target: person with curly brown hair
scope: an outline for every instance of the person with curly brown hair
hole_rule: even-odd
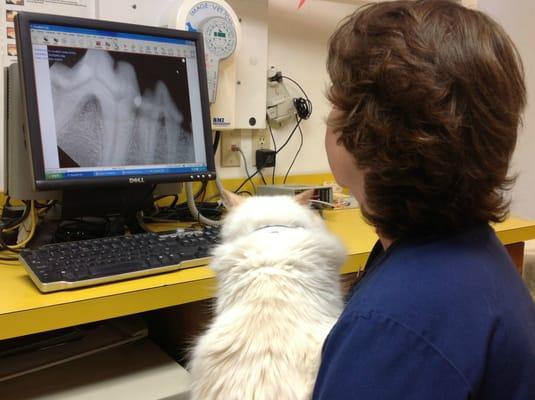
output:
[[[365,275],[351,291],[344,311],[325,342],[313,398],[325,400],[350,399],[435,399],[535,399],[535,306],[511,260],[488,223],[504,220],[509,208],[507,191],[515,179],[508,174],[526,96],[522,64],[516,48],[502,28],[488,16],[448,0],[383,2],[364,6],[348,17],[331,37],[327,65],[332,84],[327,95],[334,108],[327,121],[326,149],[332,172],[339,184],[348,187],[360,203],[363,216],[376,229],[379,239],[368,260]]]

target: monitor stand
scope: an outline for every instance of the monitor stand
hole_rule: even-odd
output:
[[[138,233],[145,232],[138,220],[137,216],[138,212],[144,209],[149,208],[153,205],[153,200],[152,196],[154,189],[154,185],[136,185],[129,186],[105,187],[96,189],[92,188],[64,189],[61,204],[61,218],[62,220],[80,217],[108,217],[112,219],[110,235],[123,235],[127,230],[131,233]]]

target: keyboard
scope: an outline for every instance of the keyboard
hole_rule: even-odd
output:
[[[219,228],[206,226],[201,230],[191,230],[170,234],[145,233],[60,243],[48,244],[32,250],[26,249],[21,252],[19,257],[34,284],[43,292],[49,292],[95,285],[209,264],[211,249],[219,242]]]

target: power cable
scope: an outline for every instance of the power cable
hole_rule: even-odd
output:
[[[302,148],[304,140],[303,133],[300,126],[299,125],[300,139],[300,144],[298,149],[287,171],[283,180],[283,184],[287,183],[286,182],[291,169],[293,166]],[[297,116],[296,119],[297,121]]]

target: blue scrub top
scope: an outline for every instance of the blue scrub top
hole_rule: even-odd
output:
[[[424,240],[399,240],[384,252],[378,242],[367,265],[367,273],[354,289],[343,313],[324,344],[322,362],[314,390],[313,399],[322,400],[354,399],[359,400],[397,400],[516,399],[535,400],[535,305],[504,247],[488,224],[483,224],[455,235]]]

